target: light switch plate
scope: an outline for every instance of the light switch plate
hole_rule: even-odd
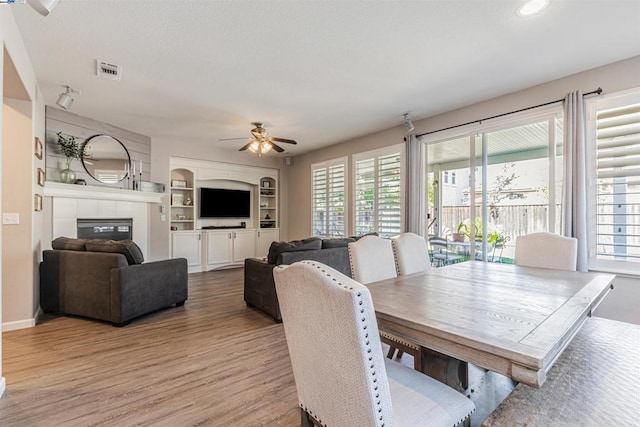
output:
[[[19,223],[19,213],[3,213],[2,219],[3,223],[3,225],[18,225]]]

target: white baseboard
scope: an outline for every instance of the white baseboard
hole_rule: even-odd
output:
[[[40,306],[38,306],[38,308],[34,317],[34,326],[38,324],[39,320],[40,317],[44,314]]]
[[[34,316],[35,318],[9,322],[2,323],[2,331],[4,332],[21,329],[33,327],[37,324],[39,319],[43,314],[41,307],[38,308]]]
[[[36,318],[31,318],[33,319],[28,319],[9,322],[2,323],[2,331],[5,332],[21,329],[33,327],[36,325]]]
[[[6,381],[4,377],[0,377],[0,398],[2,398],[4,394],[6,387]]]

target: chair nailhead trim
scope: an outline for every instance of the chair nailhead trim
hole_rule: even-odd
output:
[[[342,284],[322,267],[312,261],[302,261],[302,263],[315,267],[323,272],[335,282],[339,286],[347,290],[353,291],[353,287]],[[372,379],[373,390],[375,393],[375,398],[378,399],[379,397],[377,381],[375,368],[375,364],[371,362],[370,366]],[[300,406],[318,421],[322,426],[327,427],[321,420],[305,407],[304,408],[301,403]],[[365,344],[367,348],[367,353],[371,354],[372,350],[370,346],[370,341],[366,339]],[[382,413],[381,400],[377,400],[376,403],[378,413]],[[364,331],[367,331],[366,318],[362,316],[361,321],[363,323],[362,327]],[[362,297],[362,293],[357,291],[356,296],[360,299]],[[353,274],[353,264],[350,252],[350,261]],[[372,362],[373,358],[370,354],[367,359]],[[359,299],[358,305],[363,305],[363,301]],[[368,332],[364,332],[365,338],[368,338]],[[379,420],[383,421],[383,416],[380,414]],[[364,308],[359,311],[362,315],[364,312]],[[384,423],[381,423],[381,426],[384,427]],[[355,276],[353,280],[357,280]]]

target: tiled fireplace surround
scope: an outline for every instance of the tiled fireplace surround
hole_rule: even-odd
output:
[[[61,236],[70,237],[77,237],[77,219],[133,218],[133,239],[141,249],[145,258],[148,259],[149,250],[150,228],[149,216],[153,205],[161,203],[161,198],[164,194],[100,187],[83,186],[51,182],[47,182],[45,188],[45,209],[49,210],[51,215],[45,215],[50,223],[45,225],[45,229],[51,233],[49,241]]]

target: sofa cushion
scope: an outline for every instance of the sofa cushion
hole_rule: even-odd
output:
[[[59,250],[85,251],[85,247],[86,239],[79,239],[64,237],[59,237],[52,241],[52,249]]]
[[[85,245],[86,251],[97,252],[118,253],[125,256],[129,265],[142,264],[144,260],[142,252],[136,243],[130,240],[120,240],[116,241],[112,240],[96,239],[92,240],[86,240]]]
[[[339,247],[347,247],[349,243],[354,242],[357,240],[355,238],[349,237],[347,238],[343,238],[323,239],[322,242],[322,249],[336,248]]]
[[[279,255],[284,252],[292,252],[312,250],[317,250],[322,248],[322,240],[318,236],[305,239],[286,242],[284,241],[276,242],[272,242],[268,254],[268,262],[271,264],[275,264]]]

